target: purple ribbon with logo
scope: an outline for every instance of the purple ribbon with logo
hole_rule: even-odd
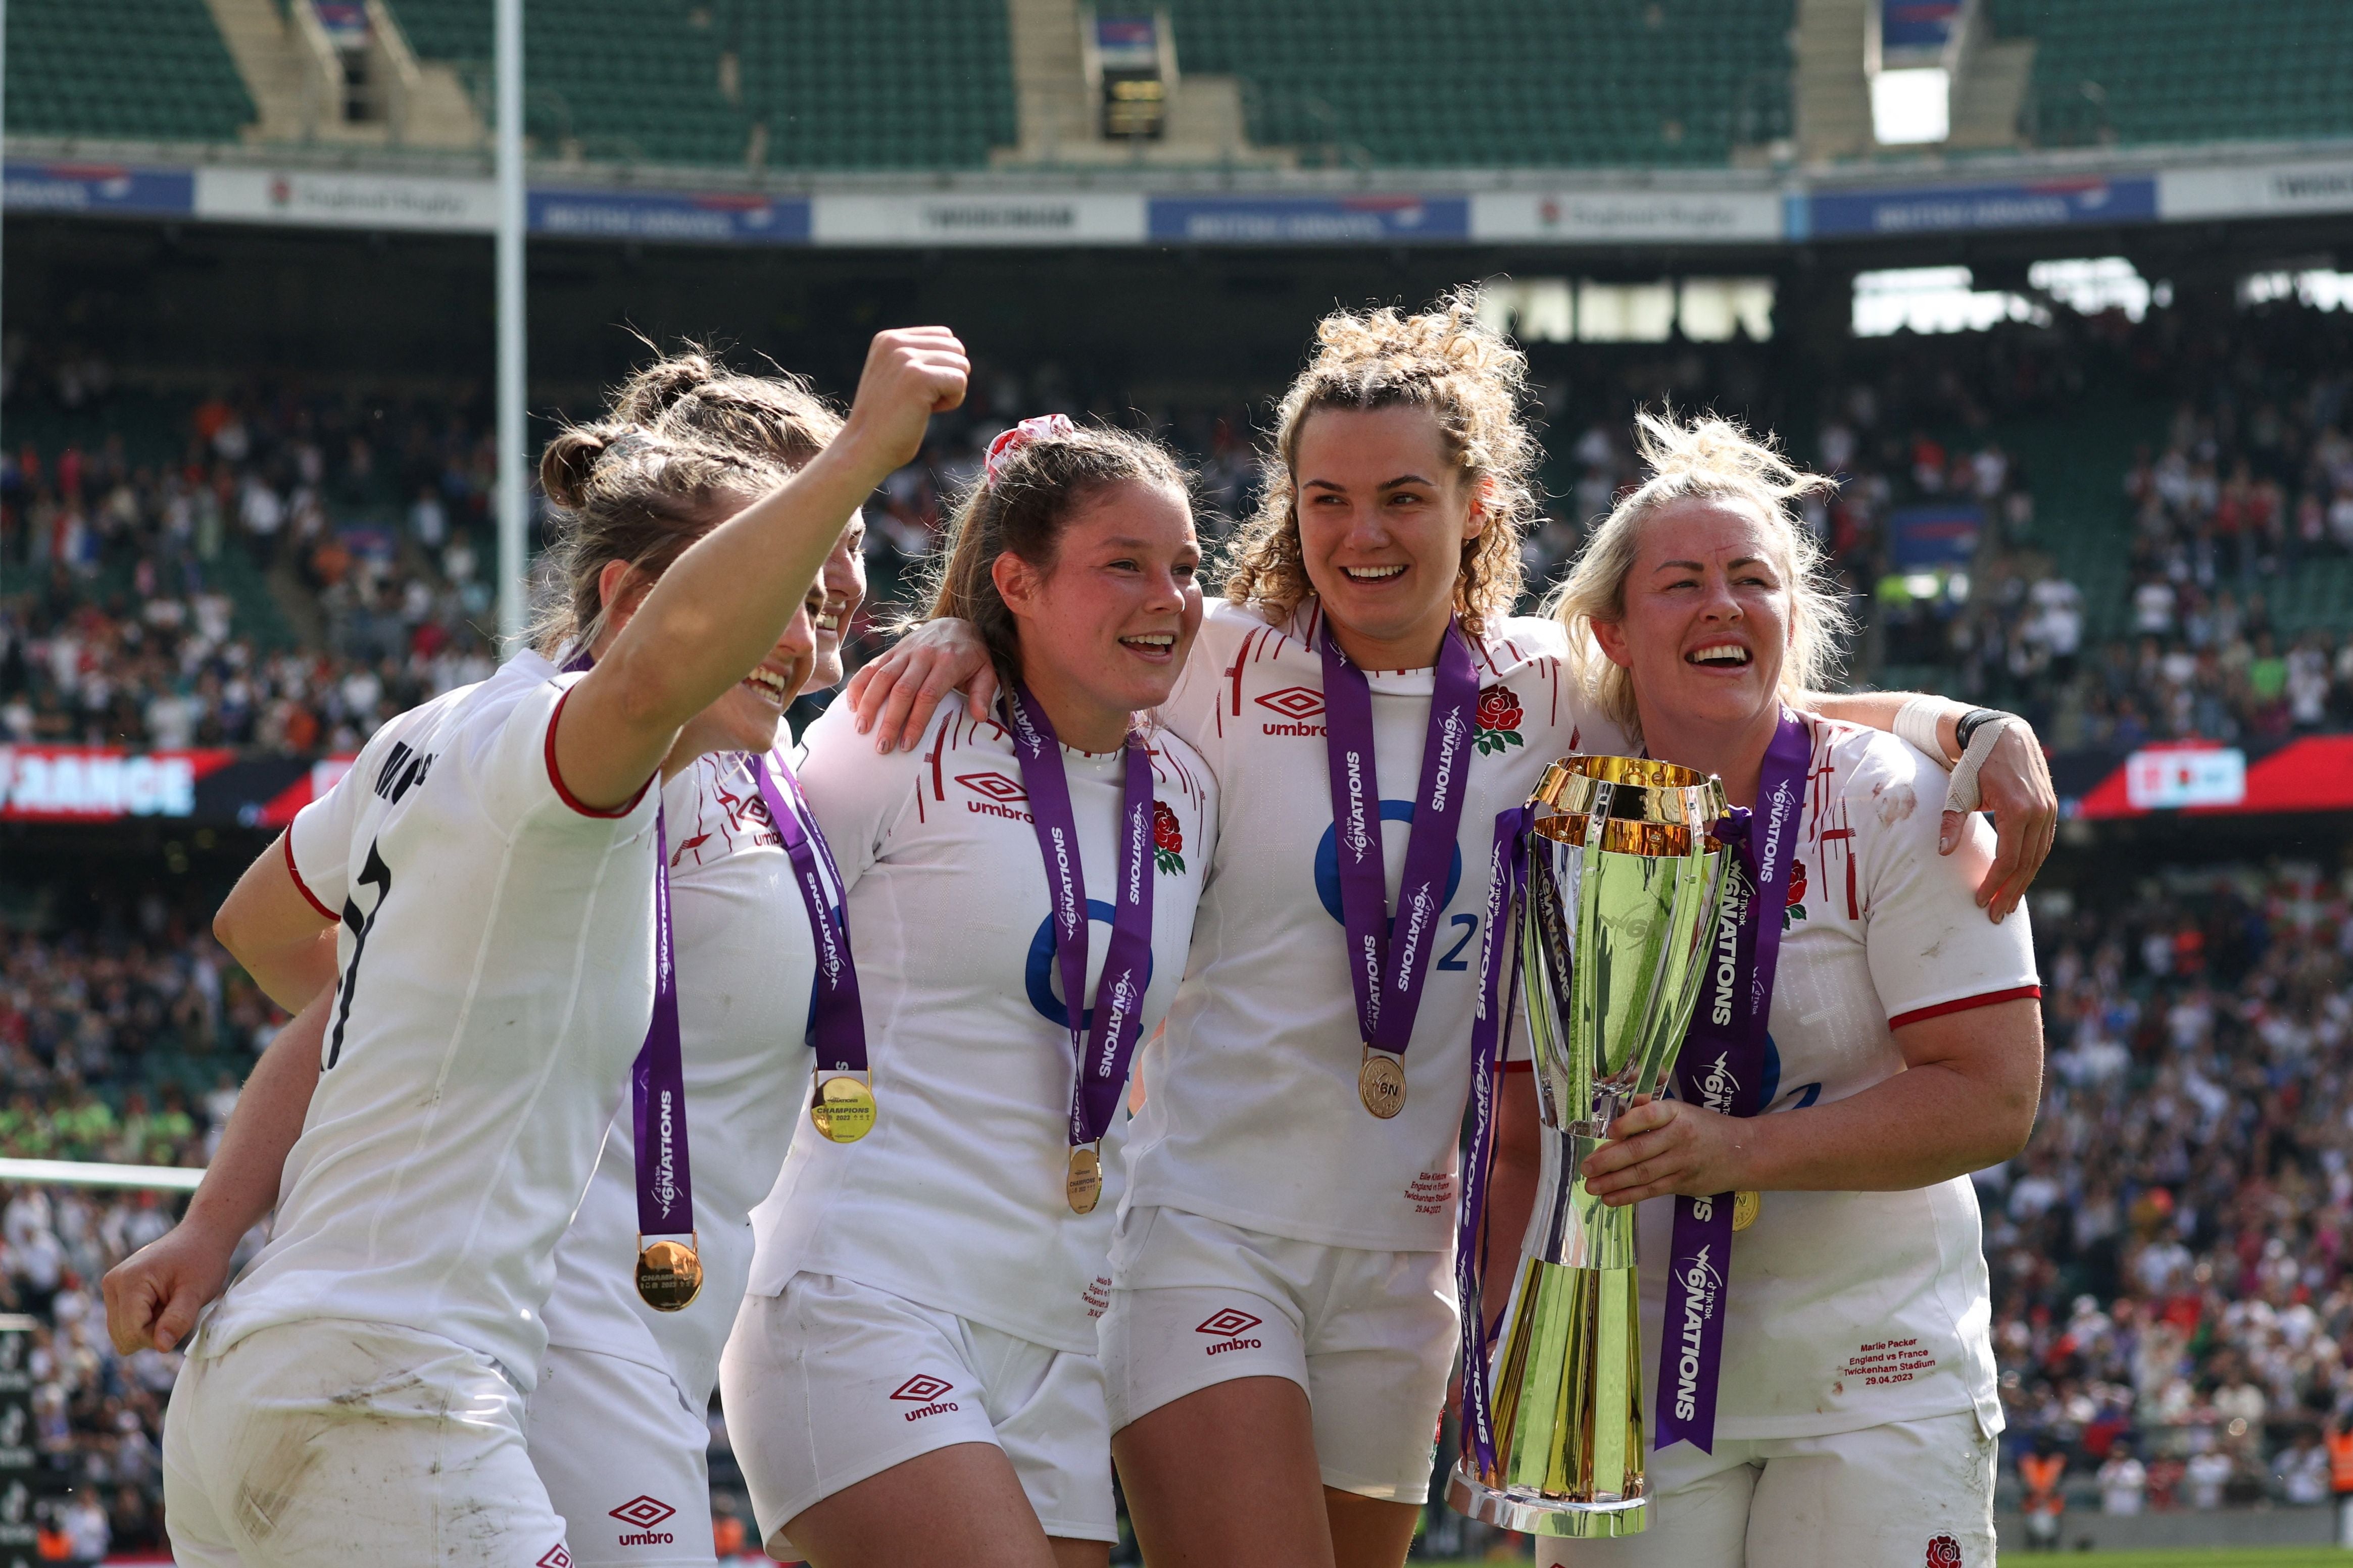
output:
[[[633,1132],[638,1228],[642,1236],[684,1235],[694,1229],[673,934],[669,896],[666,825],[658,795],[656,823],[655,931],[655,990],[649,1026],[631,1072]],[[594,655],[582,646],[560,667],[563,674],[587,670],[595,664]]]
[[[1113,930],[1092,1008],[1084,1000],[1090,935],[1085,884],[1067,776],[1055,730],[1024,687],[1018,684],[1007,700],[1008,714],[1052,900],[1055,946],[1078,1074],[1070,1114],[1069,1137],[1072,1148],[1099,1142],[1115,1114],[1137,1038],[1151,959],[1155,868],[1152,856],[1153,781],[1147,750],[1141,737],[1132,731],[1125,740],[1121,852]]]
[[[1496,816],[1472,1033],[1472,1131],[1462,1179],[1455,1265],[1461,1314],[1463,1423],[1482,1473],[1493,1467],[1494,1449],[1488,1378],[1493,1336],[1485,1326],[1482,1302],[1484,1206],[1493,1152],[1497,1084],[1517,1000],[1520,967],[1517,917],[1528,861],[1525,835],[1534,820],[1534,809],[1523,804]]]
[[[866,1072],[868,1060],[860,990],[844,911],[828,898],[826,878],[837,888],[843,886],[841,876],[797,781],[789,769],[771,770],[765,757],[754,756],[750,761],[759,793],[778,832],[808,915],[817,961],[809,1040],[822,1072]]]
[[[1439,655],[1395,922],[1389,920],[1369,682],[1335,641],[1327,614],[1320,640],[1327,721],[1326,754],[1335,831],[1338,883],[1348,950],[1348,970],[1364,1045],[1401,1057],[1409,1044],[1457,842],[1473,735],[1479,678],[1470,649],[1454,621],[1450,621]]]
[[[1676,1061],[1677,1097],[1731,1116],[1758,1115],[1772,992],[1810,752],[1810,736],[1803,721],[1786,709],[1765,756],[1755,810],[1736,814],[1723,834],[1736,853],[1692,1024]],[[1707,1197],[1677,1196],[1659,1382],[1657,1448],[1684,1440],[1712,1453],[1733,1228],[1731,1194]]]

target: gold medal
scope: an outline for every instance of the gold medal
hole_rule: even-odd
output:
[[[1400,1058],[1366,1046],[1359,1075],[1359,1097],[1367,1110],[1377,1119],[1392,1119],[1400,1112],[1406,1101],[1407,1081]]]
[[[843,1073],[823,1079],[815,1089],[809,1110],[810,1119],[820,1135],[836,1143],[848,1144],[859,1141],[871,1130],[878,1115],[877,1102],[870,1084]]]
[[[1072,1212],[1082,1215],[1092,1212],[1101,1199],[1103,1183],[1098,1147],[1088,1145],[1071,1148],[1066,1179],[1066,1196]]]
[[[682,1310],[697,1298],[704,1278],[696,1243],[664,1239],[645,1246],[641,1236],[641,1248],[637,1267],[636,1282],[639,1297],[657,1311],[672,1312]]]
[[[1733,1214],[1732,1227],[1736,1232],[1746,1229],[1756,1222],[1761,1211],[1761,1191],[1745,1190],[1733,1194]]]

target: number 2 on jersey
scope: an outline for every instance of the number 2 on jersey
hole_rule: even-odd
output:
[[[378,889],[375,904],[364,918],[354,900],[347,895],[342,912],[342,921],[353,936],[353,951],[342,976],[336,1015],[322,1070],[333,1068],[339,1060],[350,1012],[356,975],[369,934],[388,894],[392,879],[388,866],[382,859],[376,843],[372,841],[357,882]]]

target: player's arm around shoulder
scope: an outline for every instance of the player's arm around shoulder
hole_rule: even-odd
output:
[[[2023,907],[1998,924],[1986,919],[1976,894],[1996,857],[1995,833],[1981,815],[1968,814],[1960,824],[1960,842],[1943,851],[1942,765],[1894,736],[1873,733],[1843,787],[1849,820],[1854,825],[1865,900],[1862,918],[1866,960],[1906,1070],[1933,1069],[1959,1079],[1954,1155],[1975,1170],[2008,1158],[2024,1145],[2039,1105],[2042,1058],[2040,991],[2028,915]]]
[[[877,750],[870,735],[858,730],[854,705],[846,698],[836,700],[807,731],[793,772],[841,871],[846,891],[882,857],[898,825],[915,806],[915,798],[940,762],[953,729],[974,724],[958,704],[942,704],[934,711],[911,749]]]

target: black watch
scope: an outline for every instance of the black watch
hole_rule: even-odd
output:
[[[1965,712],[1957,722],[1956,729],[1957,749],[1965,754],[1976,731],[1991,720],[2013,717],[2004,711],[1976,707]]]

